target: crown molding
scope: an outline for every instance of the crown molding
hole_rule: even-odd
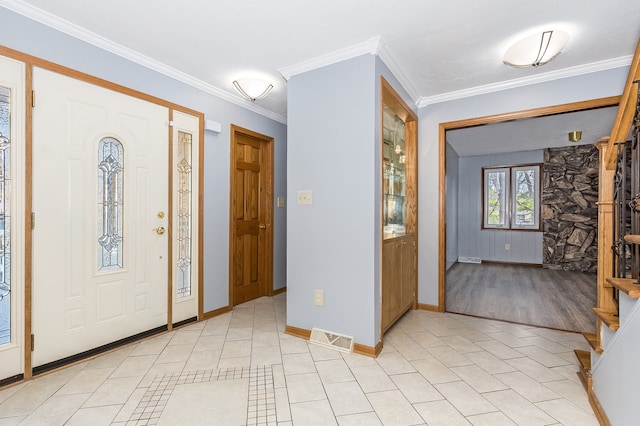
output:
[[[25,3],[20,0],[0,0],[0,6],[83,41],[164,75],[229,102],[286,125],[287,121],[286,116],[272,112],[249,101],[178,70],[101,36],[86,29],[40,9]]]
[[[449,92],[437,95],[420,98],[416,105],[420,108],[433,104],[479,95],[535,84],[601,71],[629,66],[632,61],[632,56],[630,55],[611,59],[549,72],[526,77],[499,82],[456,91]]]
[[[407,77],[395,60],[389,49],[382,42],[378,52],[378,57],[382,60],[399,82],[411,98],[416,106],[421,97],[411,82]]]
[[[378,36],[361,43],[307,60],[294,65],[280,68],[278,70],[283,77],[288,80],[295,75],[306,72],[325,66],[330,65],[365,54],[370,54],[377,55],[385,64],[407,92],[415,104],[420,97],[412,84],[398,65],[390,51],[383,42],[381,36]]]
[[[277,68],[281,75],[288,81],[292,76],[319,68],[324,66],[331,65],[349,59],[365,54],[377,54],[382,37],[378,36],[355,45],[341,49],[289,66]]]

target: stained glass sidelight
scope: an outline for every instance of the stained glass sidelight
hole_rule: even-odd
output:
[[[123,209],[124,193],[123,188],[124,176],[124,157],[123,146],[116,138],[106,137],[99,142],[98,157],[98,250],[97,266],[99,271],[121,269],[123,268]]]
[[[0,344],[10,343],[11,339],[11,240],[11,147],[10,141],[11,129],[11,119],[10,108],[11,90],[0,86]]]
[[[176,278],[177,298],[187,297],[191,295],[191,239],[192,217],[192,134],[178,131],[178,153],[177,157],[178,189],[178,229],[177,242],[178,246],[177,251],[177,276]]]

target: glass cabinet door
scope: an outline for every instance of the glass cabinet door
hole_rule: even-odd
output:
[[[383,108],[383,227],[384,239],[398,237],[406,234],[406,160],[405,123],[385,104]]]

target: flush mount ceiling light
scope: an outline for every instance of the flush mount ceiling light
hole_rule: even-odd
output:
[[[266,97],[273,88],[273,85],[266,81],[260,79],[252,78],[241,78],[233,81],[233,85],[240,94],[247,99],[253,101]]]
[[[519,68],[537,67],[547,63],[556,57],[566,45],[569,39],[568,33],[561,31],[546,31],[534,34],[519,41],[509,47],[504,56],[504,64]]]

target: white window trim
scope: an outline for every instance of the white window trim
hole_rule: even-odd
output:
[[[492,167],[483,169],[483,179],[482,184],[484,185],[483,192],[483,201],[484,205],[483,212],[483,228],[492,229],[508,229],[510,221],[510,210],[508,207],[510,204],[510,175],[508,167]],[[505,172],[505,177],[504,181],[505,187],[502,209],[502,215],[504,218],[504,224],[488,224],[489,207],[488,186],[487,188],[488,177],[489,173],[497,173],[500,172]]]
[[[483,199],[483,216],[482,229],[495,230],[512,230],[541,231],[540,226],[541,208],[541,182],[542,164],[527,164],[529,165],[483,167],[482,193]],[[514,220],[516,205],[513,201],[516,197],[515,193],[517,189],[515,185],[511,184],[515,181],[515,172],[522,170],[528,170],[534,168],[534,185],[535,189],[534,206],[534,223],[531,225],[516,225]],[[488,199],[487,177],[489,173],[495,173],[498,172],[505,172],[505,191],[503,210],[504,219],[504,224],[488,224],[488,213],[489,212]]]
[[[511,167],[511,183],[516,181],[516,175],[517,171],[534,169],[534,191],[535,189],[534,198],[534,223],[530,225],[516,225],[515,220],[511,220],[510,229],[519,230],[540,230],[540,201],[541,197],[540,188],[540,171],[541,167],[538,165],[527,165],[525,166],[521,166]],[[515,203],[517,187],[516,185],[511,185],[511,189],[510,193],[512,202],[510,203],[511,211],[511,218],[516,218],[516,203]]]

